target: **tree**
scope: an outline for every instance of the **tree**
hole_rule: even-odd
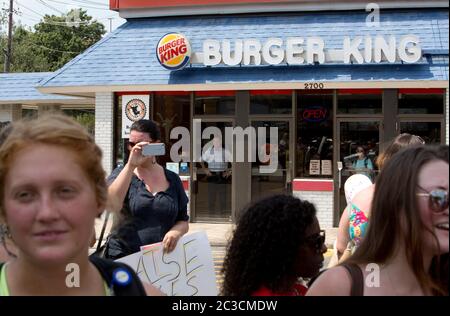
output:
[[[13,54],[11,71],[15,72],[31,72],[54,71],[60,68],[66,63],[95,43],[100,40],[105,32],[103,24],[92,20],[92,16],[87,15],[87,11],[74,9],[61,16],[49,15],[45,15],[42,21],[35,25],[35,31],[28,30],[24,27],[19,25],[14,28],[13,43]],[[5,35],[0,33],[0,47],[4,47]],[[0,66],[3,67],[4,58],[3,53],[0,59]]]

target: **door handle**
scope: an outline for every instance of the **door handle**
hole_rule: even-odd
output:
[[[340,190],[341,187],[341,171],[343,168],[343,163],[340,161],[337,162],[338,174],[338,186]]]

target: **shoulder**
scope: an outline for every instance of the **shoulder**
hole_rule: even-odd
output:
[[[164,172],[167,179],[168,180],[171,182],[177,183],[181,183],[181,179],[180,179],[179,175],[174,172],[163,167]]]
[[[350,294],[351,286],[351,280],[349,275],[346,269],[342,266],[338,266],[327,270],[320,275],[313,283],[310,287],[307,292],[307,296],[347,296]]]
[[[362,211],[366,211],[370,209],[371,203],[373,196],[375,188],[375,185],[371,185],[357,193],[353,199],[352,198],[352,203],[359,207]]]

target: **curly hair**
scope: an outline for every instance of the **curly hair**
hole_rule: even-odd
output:
[[[263,285],[273,291],[279,293],[289,291],[299,276],[298,276],[295,268],[299,259],[300,248],[304,241],[307,228],[314,223],[316,210],[313,204],[288,195],[275,195],[256,202],[241,212],[232,239],[228,245],[223,267],[224,279],[222,294],[228,296],[249,296]]]

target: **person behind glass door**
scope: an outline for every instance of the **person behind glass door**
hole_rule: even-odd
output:
[[[373,180],[372,174],[374,167],[373,169],[373,164],[371,160],[367,155],[366,149],[362,146],[357,146],[356,150],[357,158],[352,164],[353,169],[358,173],[363,174],[367,176],[372,180]]]
[[[385,165],[377,180],[372,205],[370,222],[366,236],[351,257],[339,265],[326,271],[313,282],[307,295],[325,296],[330,295],[343,296],[354,295],[375,296],[384,295],[395,296],[448,295],[449,221],[449,180],[448,145],[434,146],[425,145],[405,148],[393,156]]]
[[[202,160],[201,164],[207,177],[208,189],[208,211],[212,214],[223,214],[227,204],[227,184],[231,174],[231,169],[228,164],[232,161],[232,157],[229,151],[223,147],[221,137],[215,136],[213,139],[211,147],[205,149],[202,155]]]
[[[133,123],[130,129],[128,145],[130,156],[126,164],[115,169],[107,179],[109,185],[108,195],[114,203],[111,207],[111,211],[120,214],[121,218],[109,238],[106,255],[108,258],[117,259],[139,251],[141,246],[158,242],[162,242],[165,251],[170,252],[175,248],[178,241],[189,229],[187,210],[188,199],[179,176],[158,164],[155,156],[142,156],[142,147],[148,144],[160,142],[160,130],[154,121],[144,119]]]

